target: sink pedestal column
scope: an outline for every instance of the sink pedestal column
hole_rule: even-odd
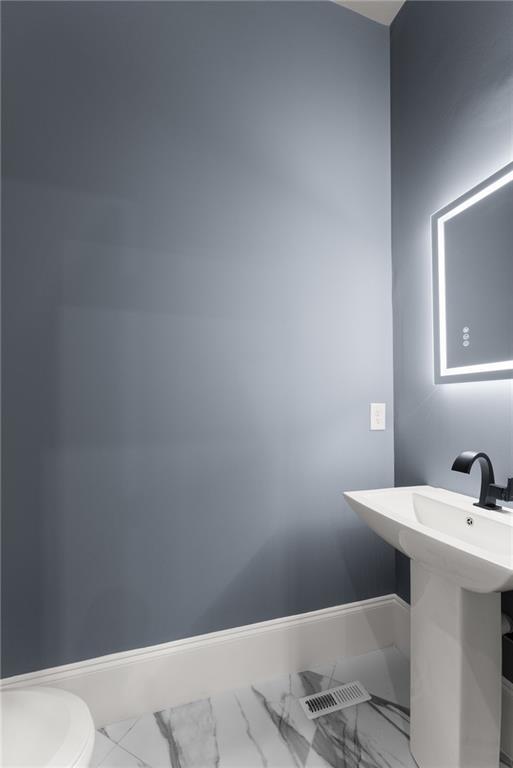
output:
[[[411,560],[411,751],[420,768],[495,768],[499,767],[501,706],[501,610],[499,593],[479,594],[462,589],[443,576]]]

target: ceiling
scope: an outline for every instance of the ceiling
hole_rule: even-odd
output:
[[[342,0],[336,0],[339,4],[365,16],[384,25],[390,25],[404,2],[404,0],[354,0],[346,2]]]

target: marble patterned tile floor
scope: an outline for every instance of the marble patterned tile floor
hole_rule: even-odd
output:
[[[147,768],[317,768],[416,768],[409,750],[409,664],[396,648],[388,649],[334,662],[325,666],[238,690],[224,692],[203,700],[145,715],[137,719],[112,724],[98,730],[91,768]],[[352,680],[360,680],[373,696],[369,702],[309,721],[303,713],[297,698]],[[500,768],[513,768],[513,764],[504,757]]]

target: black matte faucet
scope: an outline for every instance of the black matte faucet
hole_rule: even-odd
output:
[[[469,474],[474,463],[477,459],[481,468],[482,473],[480,494],[479,501],[473,504],[475,506],[490,510],[500,510],[503,508],[495,504],[496,499],[507,501],[513,501],[513,478],[509,478],[506,486],[500,486],[495,484],[494,472],[492,464],[488,455],[484,452],[464,451],[457,456],[452,466],[452,470]]]

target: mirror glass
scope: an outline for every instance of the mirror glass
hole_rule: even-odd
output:
[[[513,162],[432,216],[434,296],[435,381],[444,382],[513,377]]]

